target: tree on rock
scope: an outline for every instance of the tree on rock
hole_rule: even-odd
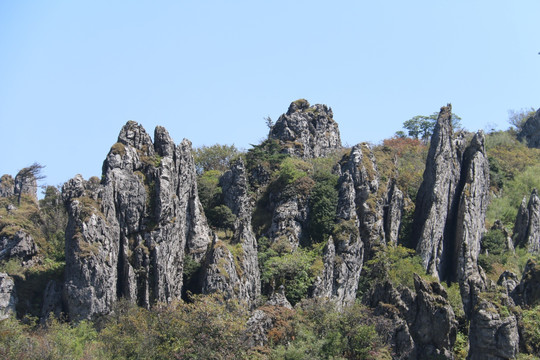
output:
[[[21,198],[23,193],[34,193],[35,197],[35,188],[37,188],[37,181],[45,178],[45,175],[41,174],[42,170],[45,166],[36,162],[31,165],[27,167],[20,170],[15,179],[15,195],[17,195],[17,202],[20,207]]]

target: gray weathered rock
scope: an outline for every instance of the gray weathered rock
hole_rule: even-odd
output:
[[[50,280],[47,284],[43,296],[43,303],[40,317],[42,322],[45,322],[52,313],[56,318],[60,318],[64,310],[62,299],[63,289],[63,284],[59,282],[54,280]]]
[[[251,216],[252,208],[248,192],[248,184],[244,162],[240,159],[231,164],[231,170],[224,173],[220,180],[225,205],[229,207],[236,217],[233,231],[234,233],[232,241],[228,244],[215,239],[205,269],[202,288],[203,293],[222,292],[226,298],[235,297],[252,307],[261,292],[260,285],[260,272],[258,264],[257,242],[251,226]]]
[[[268,332],[275,327],[277,322],[291,318],[293,311],[291,306],[285,297],[283,291],[285,290],[280,288],[278,292],[273,294],[269,300],[264,306],[260,307],[253,312],[246,325],[246,332],[245,341],[248,346],[253,347],[260,347],[265,346],[269,343]]]
[[[413,241],[417,244],[416,248],[422,259],[424,267],[429,274],[438,277],[444,272],[441,262],[443,258],[445,231],[447,224],[452,222],[452,207],[457,186],[460,179],[461,163],[461,157],[458,151],[458,145],[453,136],[451,121],[452,109],[450,103],[446,107],[442,107],[432,136],[422,183],[418,191],[414,216],[413,229]]]
[[[33,174],[27,174],[23,168],[16,176],[14,180],[14,195],[24,194],[28,195],[35,201],[37,201],[37,182]]]
[[[415,293],[406,288],[396,289],[390,282],[378,283],[369,296],[365,299],[370,306],[375,308],[375,314],[385,314],[394,320],[395,325],[393,337],[393,349],[396,354],[396,358],[405,359],[432,359],[436,358],[453,359],[452,349],[456,338],[457,330],[457,322],[452,308],[448,302],[448,296],[443,287],[437,282],[428,283],[415,274]]]
[[[402,191],[398,187],[395,181],[391,179],[388,189],[387,196],[384,207],[384,225],[385,239],[386,243],[397,244],[405,200]]]
[[[473,292],[485,289],[485,280],[477,263],[481,247],[481,241],[484,231],[485,215],[489,198],[489,165],[485,150],[485,136],[480,130],[465,147],[464,134],[453,135],[451,120],[451,104],[441,109],[432,137],[422,184],[418,192],[413,225],[413,241],[426,269],[429,274],[444,280],[459,281],[465,310],[469,312],[473,305]]]
[[[514,233],[513,238],[515,247],[523,247],[527,248],[529,252],[540,252],[540,199],[536,189],[533,189],[527,204],[526,198],[524,198],[519,209],[514,228]]]
[[[505,294],[509,296],[515,289],[519,284],[519,280],[517,275],[511,271],[505,270],[500,276],[496,284],[500,286],[505,290]]]
[[[17,297],[15,289],[15,284],[12,278],[5,273],[0,273],[0,321],[15,315],[16,311]]]
[[[12,176],[8,174],[4,174],[0,179],[0,197],[9,197],[14,195],[14,189],[15,185],[14,180]]]
[[[359,236],[358,232],[351,231],[349,232],[344,232],[336,237],[335,241],[330,237],[324,251],[323,259],[324,267],[323,273],[321,278],[317,279],[314,285],[313,296],[327,298],[333,300],[336,304],[338,308],[353,304],[355,299],[363,263],[363,244]]]
[[[530,117],[526,120],[518,134],[517,133],[518,140],[522,141],[526,141],[528,146],[534,148],[540,148],[540,109],[538,109],[535,114]]]
[[[534,260],[529,259],[522,274],[522,278],[518,286],[515,287],[511,295],[516,304],[524,306],[528,306],[532,307],[540,304],[540,268]]]
[[[486,360],[513,359],[518,353],[519,342],[518,323],[514,314],[501,312],[493,303],[484,299],[478,299],[471,318],[469,332],[469,350],[468,359],[473,360]],[[502,294],[502,305],[507,307],[512,305],[511,299]]]
[[[278,242],[289,243],[291,250],[296,250],[300,244],[300,240],[305,236],[306,230],[305,228],[308,220],[309,213],[308,198],[300,194],[279,194],[277,203],[273,210],[272,221],[268,235],[269,238],[272,243]]]
[[[164,128],[157,127],[154,134],[155,144],[140,125],[130,120],[121,130],[117,143],[113,145],[104,163],[101,185],[95,181],[85,181],[79,175],[63,186],[63,197],[69,211],[69,219],[66,234],[66,279],[64,291],[68,313],[73,318],[89,318],[110,312],[113,303],[121,296],[143,306],[148,306],[155,302],[168,302],[181,297],[183,282],[183,266],[185,255],[199,262],[203,259],[210,241],[210,233],[198,198],[195,167],[191,151],[191,144],[187,139],[176,147]]]
[[[34,257],[38,255],[38,247],[31,235],[30,235],[23,230],[19,230],[12,236],[4,236],[0,237],[0,260],[8,260],[14,258],[20,259],[23,264],[29,263]]]
[[[278,140],[283,147],[285,152],[291,155],[303,158],[314,158],[328,155],[341,148],[341,143],[338,125],[333,119],[333,115],[332,110],[325,105],[318,104],[311,106],[307,100],[302,99],[291,103],[286,114],[282,114],[270,131],[269,138]]]
[[[280,286],[277,291],[273,292],[270,296],[268,300],[265,304],[265,305],[272,306],[278,306],[283,307],[289,309],[293,309],[292,305],[290,303],[287,299],[285,295],[285,289],[284,285],[280,285]]]
[[[384,243],[385,239],[385,235],[383,223],[384,213],[383,209],[385,201],[386,194],[380,186],[378,172],[375,158],[368,144],[362,143],[357,145],[352,148],[349,154],[344,156],[340,163],[339,194],[337,212],[337,217],[346,220],[353,220],[359,228],[361,239],[365,246],[368,258],[371,258],[371,253],[376,245]]]
[[[455,230],[451,229],[455,234],[453,253],[448,258],[451,264],[457,264],[456,268],[451,270],[451,279],[456,278],[460,285],[460,290],[464,307],[466,314],[471,312],[473,304],[472,293],[485,289],[486,283],[478,264],[478,258],[481,248],[481,240],[485,230],[485,220],[487,208],[489,201],[489,165],[485,151],[484,134],[480,131],[472,139],[463,156],[461,180],[458,187],[459,195],[455,225]]]

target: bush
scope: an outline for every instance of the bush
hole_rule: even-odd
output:
[[[203,146],[199,148],[195,148],[193,152],[196,170],[198,174],[203,174],[204,172],[214,170],[222,173],[229,169],[230,162],[240,155],[240,151],[233,145],[224,145],[216,144],[211,146]]]
[[[261,280],[264,286],[277,288],[283,284],[285,288],[285,294],[287,298],[293,305],[307,296],[308,290],[318,274],[314,271],[313,265],[318,257],[315,252],[300,248],[293,252],[284,253],[280,254],[272,248],[268,249],[272,255],[268,256],[263,254],[264,261],[261,265]]]
[[[380,319],[372,314],[370,310],[360,304],[356,304],[339,311],[331,302],[314,299],[302,301],[291,323],[293,329],[290,340],[282,345],[275,347],[271,353],[271,359],[304,359],[308,358],[319,359],[391,359],[389,350],[383,343],[382,338],[376,329],[385,330],[380,325]]]
[[[338,203],[338,192],[331,181],[324,181],[316,184],[312,191],[309,205],[310,209],[309,228],[309,233],[313,242],[318,243],[326,241],[333,231],[335,222],[337,205]]]
[[[535,165],[527,168],[523,171],[515,175],[512,180],[507,181],[502,188],[501,195],[493,199],[488,207],[487,216],[488,223],[492,223],[498,219],[502,221],[505,226],[512,228],[516,218],[519,207],[524,197],[528,200],[533,188],[540,189],[540,165]]]

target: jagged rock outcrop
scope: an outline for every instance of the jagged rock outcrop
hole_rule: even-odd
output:
[[[463,156],[461,178],[458,187],[459,199],[455,221],[455,228],[450,230],[450,235],[455,232],[454,248],[449,250],[453,252],[448,258],[451,264],[457,264],[457,268],[451,268],[449,275],[451,279],[457,279],[460,285],[460,290],[464,307],[466,313],[470,313],[473,303],[472,295],[486,288],[485,276],[478,264],[478,256],[481,250],[481,240],[485,231],[485,220],[487,208],[489,201],[489,165],[485,150],[484,135],[481,131],[474,135]]]
[[[374,155],[368,144],[358,144],[352,148],[349,154],[344,156],[340,162],[339,195],[336,215],[339,220],[334,239],[330,238],[325,248],[324,259],[324,270],[322,276],[314,284],[313,297],[325,297],[333,299],[339,307],[352,304],[355,298],[362,265],[366,258],[370,259],[378,245],[384,245],[386,241],[396,244],[404,203],[404,196],[392,179],[387,185],[381,185]]]
[[[534,148],[540,148],[540,109],[538,109],[535,114],[527,119],[524,123],[521,129],[517,135],[518,141],[523,141],[525,140],[528,146]]]
[[[489,198],[489,166],[485,150],[485,141],[483,132],[479,131],[466,146],[464,133],[453,134],[451,122],[452,112],[451,105],[441,108],[431,141],[422,184],[418,192],[413,225],[413,241],[422,259],[424,267],[429,274],[441,279],[459,281],[465,306],[469,308],[472,289],[481,290],[484,286],[484,280],[478,267],[477,260],[484,228],[485,214]]]
[[[414,216],[413,229],[413,240],[416,244],[416,248],[422,259],[424,267],[429,274],[438,277],[443,270],[441,264],[443,260],[444,241],[446,224],[452,222],[452,209],[453,201],[460,177],[461,165],[460,145],[453,136],[451,121],[452,108],[449,103],[447,107],[442,107],[437,120],[431,140],[422,183],[418,191]]]
[[[366,300],[371,307],[375,308],[376,314],[384,314],[392,318],[395,324],[392,345],[398,359],[432,359],[436,358],[453,359],[452,349],[456,338],[457,330],[457,322],[452,308],[448,302],[448,295],[442,286],[437,282],[428,283],[415,274],[414,282],[415,293],[406,288],[396,289],[390,282],[378,283]]]
[[[12,236],[0,236],[0,260],[8,260],[13,258],[17,258],[21,261],[23,265],[30,264],[33,258],[38,255],[38,247],[32,236],[23,230],[19,230]]]
[[[274,291],[270,296],[265,305],[272,306],[278,306],[283,307],[289,309],[293,309],[292,305],[290,303],[287,299],[285,295],[285,289],[284,285],[280,285],[277,291]]]
[[[349,154],[344,156],[340,163],[339,194],[337,212],[337,217],[346,221],[353,220],[357,225],[359,229],[361,238],[365,245],[367,253],[371,252],[376,245],[384,242],[383,210],[385,197],[384,189],[380,186],[379,176],[375,158],[368,144],[362,143],[357,145],[352,148]]]
[[[505,238],[506,239],[505,244],[505,249],[509,251],[514,252],[515,249],[511,234],[510,233],[507,228],[503,225],[502,221],[498,220],[496,220],[492,226],[490,230],[497,230],[501,232]]]
[[[15,315],[16,311],[17,297],[15,289],[15,284],[12,278],[5,273],[0,273],[0,321],[5,319],[13,315]]]
[[[14,195],[15,182],[12,176],[8,174],[4,174],[0,179],[0,197],[9,197]]]
[[[288,243],[292,251],[296,250],[299,245],[301,240],[306,234],[306,227],[309,215],[309,199],[302,194],[294,193],[295,194],[282,193],[273,195],[276,204],[273,210],[271,226],[268,232],[268,237],[272,243],[279,242]]]
[[[323,259],[324,267],[322,277],[316,279],[313,292],[313,296],[331,299],[335,302],[338,308],[353,304],[355,300],[363,262],[363,244],[357,231],[344,232],[337,237],[335,241],[330,237],[324,251]]]
[[[163,127],[155,127],[154,144],[144,128],[130,120],[121,130],[117,143],[113,145],[103,165],[103,174],[101,184],[96,178],[86,181],[77,175],[63,186],[63,197],[68,209],[69,219],[66,231],[66,278],[64,290],[68,314],[73,318],[89,318],[109,312],[113,303],[121,296],[142,306],[148,306],[155,302],[168,302],[181,297],[184,257],[188,256],[199,262],[203,259],[210,241],[210,232],[198,198],[195,167],[191,151],[191,143],[186,139],[177,147]]]
[[[236,218],[233,231],[233,237],[229,244],[217,239],[214,240],[205,269],[202,288],[203,293],[222,292],[226,298],[235,297],[252,307],[260,293],[260,273],[258,264],[257,243],[251,224],[251,215],[252,209],[248,192],[248,184],[244,162],[240,159],[231,165],[231,170],[224,173],[220,180],[224,204],[229,207]]]
[[[19,171],[14,180],[11,175],[7,174],[2,175],[0,179],[0,197],[8,197],[21,194],[29,195],[34,201],[37,201],[37,182],[34,175],[24,170],[28,169],[26,168]]]
[[[391,180],[388,189],[387,197],[384,206],[384,212],[383,216],[385,239],[386,243],[397,244],[399,232],[400,230],[403,211],[405,204],[405,199],[402,191],[399,189],[395,180]]]
[[[501,295],[501,304],[506,310],[502,310],[491,302],[485,299],[478,299],[471,317],[469,332],[469,351],[467,359],[472,360],[491,360],[514,359],[518,353],[519,347],[519,341],[518,322],[516,316],[506,309],[514,304],[511,299],[504,295]]]
[[[515,247],[523,247],[527,248],[529,252],[540,252],[540,199],[537,190],[533,189],[528,202],[528,204],[525,197],[520,206],[516,219],[513,238]]]
[[[497,282],[497,285],[502,287],[504,290],[506,295],[511,295],[512,293],[519,284],[519,280],[517,275],[511,271],[505,270],[500,276]]]
[[[265,304],[254,311],[248,320],[246,326],[246,333],[245,342],[251,347],[262,347],[267,345],[269,341],[268,334],[273,328],[283,323],[283,320],[287,320],[291,318],[293,314],[292,306],[285,297],[283,285],[282,287],[281,285],[277,292],[273,293]]]
[[[291,103],[286,114],[282,114],[271,129],[269,135],[269,139],[275,139],[279,141],[285,152],[293,156],[304,158],[315,158],[325,156],[330,154],[341,148],[341,143],[338,125],[333,119],[333,115],[332,110],[325,105],[318,104],[311,106],[307,100],[301,99]]]
[[[37,201],[37,182],[35,176],[27,171],[28,167],[19,171],[14,180],[14,195],[24,194],[29,195],[32,200]]]
[[[540,304],[540,267],[533,259],[529,259],[522,274],[522,278],[518,286],[513,291],[511,295],[516,304],[524,306],[535,306]]]

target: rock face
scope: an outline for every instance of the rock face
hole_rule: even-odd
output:
[[[388,192],[384,207],[384,215],[383,215],[385,239],[387,243],[397,244],[403,211],[405,203],[404,196],[401,190],[397,186],[396,181],[391,180],[388,188]]]
[[[5,319],[15,314],[16,310],[15,309],[17,302],[17,298],[15,288],[15,284],[12,278],[5,273],[0,273],[0,321]]]
[[[34,176],[25,172],[25,169],[22,169],[16,176],[14,180],[11,175],[5,174],[0,179],[0,197],[10,197],[15,195],[24,194],[28,195],[37,202],[37,184],[36,180]]]
[[[420,359],[432,359],[436,358],[453,359],[452,349],[456,338],[457,330],[457,322],[453,311],[447,299],[447,294],[443,287],[437,282],[428,283],[415,274],[415,293],[406,288],[397,290],[389,282],[378,284],[368,298],[368,304],[376,309],[376,313],[389,315],[393,318],[395,325],[393,346],[397,358]]]
[[[413,240],[416,244],[416,248],[428,273],[438,278],[446,280],[458,280],[462,289],[462,294],[465,298],[463,305],[467,306],[471,288],[482,287],[482,280],[477,263],[477,258],[480,251],[480,243],[484,230],[484,221],[489,197],[489,168],[484,143],[484,134],[480,131],[474,136],[469,145],[465,147],[465,140],[462,133],[454,136],[451,125],[451,104],[441,109],[433,134],[427,159],[423,182],[418,192],[413,225]]]
[[[515,247],[523,247],[527,248],[529,252],[540,252],[540,198],[538,197],[538,193],[536,189],[534,189],[531,194],[527,204],[526,198],[524,198],[519,209],[514,228],[514,233],[513,238]]]
[[[141,126],[130,120],[121,130],[117,143],[113,145],[103,165],[103,174],[101,184],[96,178],[86,181],[77,175],[63,186],[63,196],[69,215],[68,226],[66,230],[66,265],[65,298],[70,318],[89,318],[109,312],[113,303],[121,297],[146,307],[155,302],[167,302],[181,297],[184,257],[188,256],[199,263],[203,258],[210,242],[210,232],[197,195],[196,175],[190,142],[186,140],[176,147],[164,128],[156,127],[153,144],[150,137]]]
[[[28,195],[35,201],[37,201],[37,182],[33,174],[28,174],[25,170],[27,169],[22,169],[16,176],[14,182],[14,195],[24,194]]]
[[[519,342],[518,323],[515,315],[511,313],[503,315],[499,309],[489,301],[480,298],[475,306],[475,309],[471,318],[469,332],[469,350],[468,359],[473,360],[494,360],[511,359],[515,358],[518,353],[519,347]],[[511,299],[503,296],[503,306],[510,306]]]
[[[455,233],[454,247],[450,258],[450,264],[456,264],[452,259],[457,259],[457,268],[450,267],[450,279],[457,279],[460,285],[460,290],[466,314],[470,312],[473,305],[472,294],[484,290],[486,281],[482,271],[478,264],[478,256],[481,250],[481,240],[485,230],[485,219],[489,198],[489,165],[485,151],[484,136],[483,132],[478,132],[472,139],[463,156],[461,179],[458,188],[459,200],[456,217],[455,228],[450,231]]]
[[[325,105],[318,104],[311,106],[307,100],[302,99],[291,103],[286,114],[282,114],[270,131],[269,138],[278,140],[288,154],[303,158],[314,158],[328,155],[333,152],[341,148],[341,144],[340,135],[337,123],[333,119],[333,115],[332,110]]]
[[[540,268],[535,261],[529,259],[523,272],[522,279],[518,286],[515,287],[511,295],[516,304],[526,306],[535,306],[540,304]]]
[[[14,195],[14,189],[15,185],[14,180],[12,176],[8,174],[6,174],[1,177],[0,178],[0,197],[9,197]]]
[[[272,243],[279,242],[286,242],[292,250],[297,249],[301,240],[305,235],[309,212],[309,199],[301,194],[296,193],[290,194],[283,192],[279,194],[272,194],[276,204],[272,216],[272,221],[268,235],[269,238]]]
[[[521,130],[517,136],[520,141],[526,140],[528,146],[535,148],[540,148],[540,109],[538,109],[535,114],[527,119],[524,124]]]
[[[317,279],[314,285],[313,296],[331,299],[335,302],[338,308],[353,304],[356,298],[356,293],[363,263],[363,244],[359,236],[358,232],[352,231],[350,232],[341,234],[335,241],[330,237],[324,251],[323,259],[324,267],[322,277]]]
[[[403,194],[392,180],[387,184],[381,185],[375,158],[368,144],[358,144],[352,148],[349,154],[344,156],[340,162],[339,195],[336,216],[340,221],[337,226],[341,233],[336,233],[334,239],[330,238],[325,249],[324,258],[324,269],[322,277],[315,282],[313,296],[332,298],[339,307],[352,304],[355,299],[363,263],[366,259],[370,259],[377,246],[389,243],[396,243],[400,225],[404,202]]]
[[[401,221],[401,216],[403,209],[403,194],[397,187],[394,181],[390,180],[389,184],[381,184],[375,158],[369,145],[364,143],[354,146],[348,155],[344,156],[340,163],[339,196],[337,211],[337,219],[350,220],[355,222],[359,229],[361,238],[365,245],[367,253],[369,259],[373,250],[377,245],[396,241]]]
[[[257,253],[257,242],[251,226],[251,217],[252,207],[250,203],[248,192],[248,185],[245,166],[242,160],[238,160],[231,165],[231,170],[224,173],[220,180],[225,205],[231,209],[236,218],[233,231],[233,240],[228,244],[218,239],[214,240],[205,269],[202,288],[202,293],[222,292],[226,298],[236,297],[251,307],[260,294],[260,276]]]
[[[12,237],[4,236],[0,237],[0,260],[7,260],[13,258],[17,258],[21,260],[23,264],[28,263],[32,258],[38,254],[38,248],[33,238],[23,230],[18,230]]]
[[[413,238],[417,245],[417,251],[422,258],[424,267],[429,274],[438,277],[443,270],[441,264],[444,247],[444,239],[446,224],[452,222],[452,209],[453,201],[460,176],[461,167],[460,144],[454,139],[451,124],[451,104],[446,107],[441,108],[431,141],[426,164],[423,181],[418,191],[413,224]]]

